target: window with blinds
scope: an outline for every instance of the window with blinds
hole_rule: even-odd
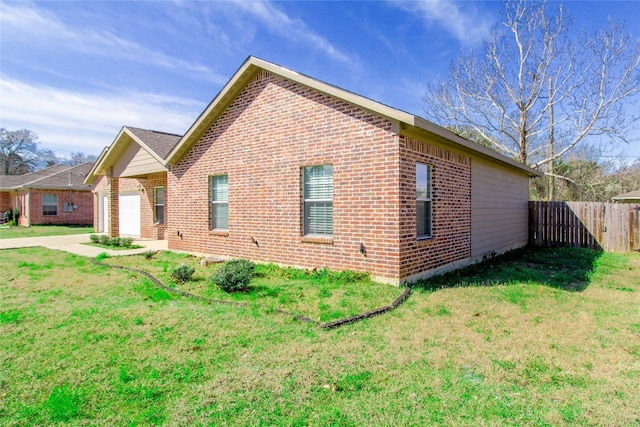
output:
[[[432,167],[424,164],[416,163],[416,209],[417,239],[432,237]]]
[[[212,176],[210,179],[210,198],[211,202],[210,215],[211,222],[210,227],[213,230],[228,230],[228,179],[227,175],[223,175],[219,176]]]
[[[154,206],[155,224],[164,224],[164,216],[165,194],[165,187],[154,187]]]
[[[306,236],[321,236],[323,237],[332,236],[333,232],[333,174],[331,165],[304,167],[302,171],[303,185],[303,234]]]
[[[57,195],[44,194],[42,197],[43,216],[57,216],[58,199]]]

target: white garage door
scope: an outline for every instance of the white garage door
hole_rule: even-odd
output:
[[[131,193],[127,194],[125,193],[119,195],[119,229],[120,235],[139,237],[141,233],[140,228],[140,193]]]

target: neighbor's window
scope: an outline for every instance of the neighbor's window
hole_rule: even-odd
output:
[[[302,171],[303,185],[303,235],[331,236],[333,233],[333,174],[331,165],[304,167]]]
[[[210,194],[211,206],[211,213],[210,211],[211,221],[210,228],[213,230],[228,230],[228,179],[227,175],[222,175],[218,176],[211,176],[210,183],[211,190]]]
[[[417,237],[419,238],[432,237],[432,167],[424,164],[416,163],[416,195],[417,227]]]
[[[45,194],[42,196],[43,216],[56,216],[57,214],[58,203],[58,199],[57,195],[51,195]]]
[[[155,223],[160,224],[164,224],[165,200],[165,187],[154,187],[154,205]]]

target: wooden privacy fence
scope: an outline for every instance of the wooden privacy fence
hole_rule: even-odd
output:
[[[555,247],[582,247],[613,252],[627,252],[640,250],[640,204],[605,203],[591,202],[533,202],[529,203],[529,243],[534,246]]]

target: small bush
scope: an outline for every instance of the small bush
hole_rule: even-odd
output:
[[[129,237],[123,237],[125,238],[120,238],[120,246],[127,248],[129,248],[131,247],[133,242],[133,238]]]
[[[99,238],[99,243],[103,245],[108,245],[110,240],[110,237],[107,235],[100,235]]]
[[[104,259],[110,258],[110,255],[105,252],[102,252],[96,256],[96,261],[100,262],[101,261]]]
[[[118,237],[113,237],[109,239],[107,245],[109,246],[113,246],[115,247],[120,246],[121,242],[121,239]]]
[[[237,292],[246,290],[251,280],[253,272],[255,268],[255,264],[251,261],[240,259],[228,261],[222,264],[211,277],[211,281],[223,290],[227,292]]]
[[[91,234],[89,237],[91,242],[96,244],[100,242],[100,236],[95,234]]]
[[[171,277],[178,282],[182,283],[186,282],[190,280],[195,271],[195,268],[189,266],[183,263],[179,267],[175,268],[171,273]]]
[[[151,259],[155,256],[157,252],[153,250],[148,250],[143,253],[143,254],[146,260],[150,260]]]

